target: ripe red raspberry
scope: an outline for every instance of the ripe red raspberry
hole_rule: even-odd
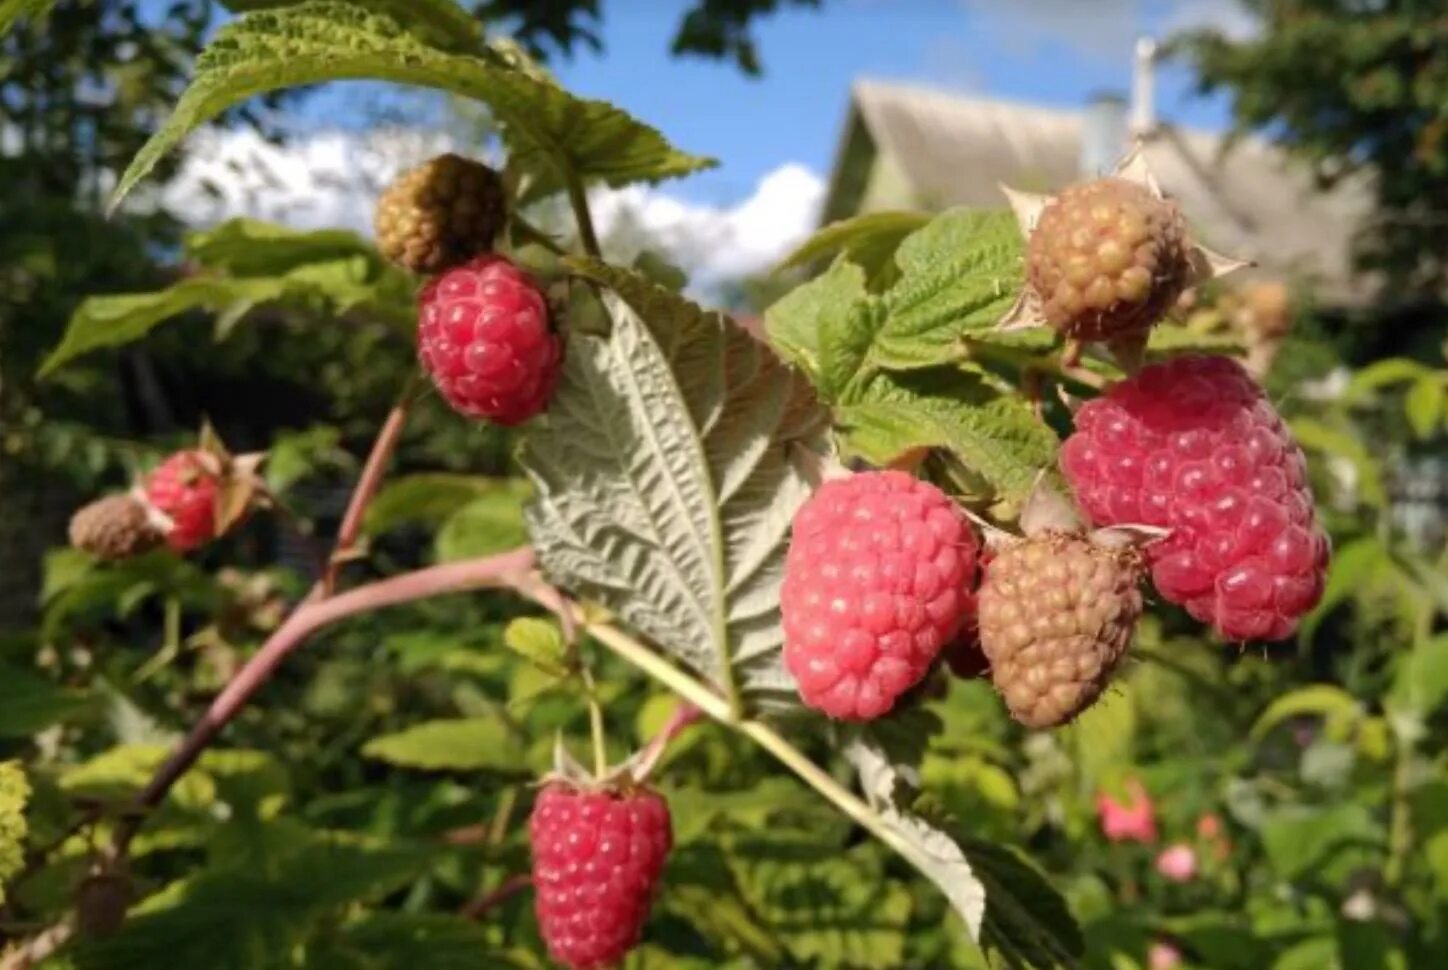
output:
[[[1041,310],[1050,325],[1072,339],[1088,341],[1110,340],[1148,331],[1173,305],[1190,279],[1191,266],[1184,222],[1175,204],[1154,194],[1148,187],[1123,178],[1109,177],[1068,187],[1045,206],[1027,244],[1027,268],[1030,284],[1041,300]]]
[[[646,789],[618,792],[577,788],[565,782],[553,782],[538,794],[529,825],[533,859],[532,870],[540,928],[552,959],[575,970],[613,966],[638,942],[672,844],[671,820],[666,803],[658,794]]]
[[[967,617],[976,570],[977,540],[958,508],[939,489],[899,471],[877,471],[826,482],[795,515],[781,594],[785,664],[796,680],[805,703],[839,719],[869,720],[887,713],[901,695],[923,678],[947,641],[957,633]]]
[[[1147,368],[1077,411],[1076,430],[1063,447],[1061,465],[1085,514],[1098,526],[1137,523],[1168,528],[1169,537],[1145,547],[1155,585],[1165,599],[1185,606],[1194,617],[1235,640],[1286,638],[1321,596],[1330,554],[1329,541],[1317,523],[1302,451],[1261,389],[1236,361],[1223,357],[1185,356]]]
[[[184,553],[204,545],[216,537],[216,509],[219,481],[214,457],[198,449],[174,453],[145,478],[142,487],[146,501],[170,519],[172,525],[166,532],[166,543],[173,550]]]
[[[502,425],[517,425],[544,410],[557,383],[563,351],[561,339],[551,330],[545,297],[530,277],[506,259],[490,253],[453,268],[427,283],[419,297],[419,358],[440,392],[456,410],[471,417],[486,418]]]

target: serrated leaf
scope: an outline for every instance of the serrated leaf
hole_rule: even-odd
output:
[[[580,99],[525,72],[503,66],[500,59],[451,53],[432,46],[392,17],[338,0],[315,0],[286,8],[249,13],[222,28],[196,62],[192,81],[170,118],[139,152],[118,183],[111,200],[112,208],[187,134],[249,97],[285,88],[334,80],[369,79],[428,87],[479,100],[489,106],[511,150],[510,163],[563,180],[601,181],[614,186],[642,180],[655,181],[707,168],[714,162],[677,151],[656,131],[606,102]]]
[[[1023,280],[1021,237],[1011,213],[953,208],[935,217],[929,224],[905,239],[895,256],[902,277],[884,296],[885,319],[876,335],[866,366],[899,369],[928,367],[951,359],[957,354],[960,337],[971,331],[994,327],[1009,309]]]
[[[140,904],[115,936],[74,951],[81,970],[133,970],[140,967],[206,967],[210,970],[254,970],[259,967],[276,967],[278,955],[289,954],[307,939],[312,926],[323,916],[353,902],[377,899],[416,878],[431,863],[431,855],[423,845],[373,847],[339,838],[312,837],[299,849],[294,848],[279,858],[249,858],[243,866],[211,868],[171,886]]]
[[[965,336],[994,327],[1009,308],[1021,281],[1020,238],[1009,214],[960,209],[945,212],[905,239],[894,256],[901,278],[880,296],[867,294],[864,270],[842,258],[825,274],[777,302],[765,315],[771,341],[783,355],[806,370],[825,400],[852,402],[878,371],[929,368],[961,357]]]
[[[379,535],[403,525],[437,526],[471,502],[491,492],[508,488],[506,481],[480,476],[445,473],[421,473],[392,478],[378,492],[369,505],[362,526],[368,535]]]
[[[910,798],[919,778],[910,778],[915,766],[893,763],[887,751],[867,736],[851,741],[846,750],[846,756],[858,772],[861,786],[875,811],[897,839],[892,846],[939,887],[963,921],[972,939],[979,943],[987,900],[984,886],[976,876],[959,844],[948,834],[902,806]]]
[[[562,381],[545,421],[528,436],[520,459],[535,481],[538,497],[529,510],[530,528],[541,562],[553,580],[577,593],[597,598],[634,628],[720,689],[797,701],[779,656],[782,641],[777,604],[785,541],[791,517],[810,492],[809,480],[796,463],[799,450],[824,451],[825,417],[805,382],[732,322],[634,274],[592,264],[585,272],[607,287],[602,298],[613,323],[608,338],[577,335],[570,345]]]
[[[61,687],[46,679],[21,668],[0,663],[0,738],[21,738],[29,736],[54,724],[82,717],[95,710],[94,695],[84,691]]]
[[[852,316],[867,311],[865,275],[858,265],[841,260],[832,265],[824,274],[797,288],[767,309],[765,316],[765,327],[770,343],[781,356],[803,370],[825,399],[831,399],[835,391],[834,382],[826,382],[823,375],[822,343],[829,344],[833,333],[845,327]]]
[[[435,550],[437,561],[446,562],[490,555],[519,547],[528,541],[523,509],[524,493],[511,489],[496,489],[472,501],[447,518],[435,538]]]
[[[349,0],[354,5],[388,15],[436,47],[465,52],[479,48],[483,36],[481,24],[454,0]],[[298,5],[305,0],[222,0],[224,7],[239,14]]]
[[[469,771],[484,770],[511,772],[526,768],[526,749],[518,736],[497,717],[475,717],[424,722],[399,732],[374,738],[366,743],[362,750],[364,756],[402,767],[426,770]]]
[[[1150,359],[1161,359],[1180,354],[1201,353],[1228,355],[1244,353],[1245,346],[1239,337],[1230,333],[1203,333],[1181,326],[1169,324],[1159,324],[1150,331],[1146,353]]]
[[[1054,433],[1017,397],[997,394],[974,376],[943,368],[919,373],[877,376],[856,398],[834,409],[846,450],[876,465],[885,465],[918,447],[946,448],[1006,497],[1025,497],[1042,468],[1053,466],[1059,442]]]
[[[834,222],[818,230],[780,263],[780,269],[804,267],[840,256],[863,270],[870,289],[876,291],[886,288],[898,278],[899,272],[894,257],[903,239],[930,222],[930,215],[917,212],[888,211],[867,213]]]
[[[540,669],[556,677],[568,676],[567,662],[568,646],[561,630],[556,622],[534,617],[521,617],[511,621],[505,629],[503,637],[505,645]]]
[[[755,842],[732,843],[727,859],[743,900],[795,959],[803,965],[888,970],[901,966],[912,903],[909,891],[899,884],[884,878],[878,867],[857,854],[824,854],[819,845],[766,839]]]
[[[1086,947],[1081,932],[1064,898],[1053,889],[1043,874],[1018,851],[1008,846],[967,838],[964,842],[967,857],[984,888],[985,900],[980,943],[994,964],[1025,970],[1068,970],[1082,965]]]
[[[20,764],[16,762],[0,762],[0,905],[5,902],[4,889],[9,880],[23,869],[25,858],[25,845],[28,829],[24,813],[31,794],[29,783]]]

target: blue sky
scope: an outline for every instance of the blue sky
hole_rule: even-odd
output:
[[[615,0],[604,3],[604,54],[583,53],[553,65],[564,84],[581,93],[611,100],[659,127],[682,148],[720,158],[722,168],[678,183],[673,192],[698,202],[729,205],[749,195],[764,175],[789,162],[801,163],[820,174],[827,174],[845,114],[849,84],[861,75],[911,82],[980,95],[1074,108],[1102,89],[1125,92],[1130,80],[1132,44],[1140,33],[1162,34],[1183,23],[1219,22],[1236,12],[1230,0],[826,0],[820,10],[789,9],[758,22],[756,32],[766,75],[750,80],[730,65],[704,60],[670,58],[667,47],[686,0]],[[1159,75],[1158,111],[1169,120],[1212,128],[1224,125],[1227,115],[1223,101],[1189,97],[1190,76],[1183,67],[1166,66]]]

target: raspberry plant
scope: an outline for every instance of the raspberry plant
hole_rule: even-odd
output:
[[[417,342],[420,364],[462,423],[520,424],[518,461],[527,476],[526,542],[494,542],[512,495],[433,475],[385,482],[389,461],[420,402],[412,381],[377,435],[315,586],[221,682],[207,711],[174,747],[136,754],[144,778],[117,804],[106,785],[137,766],[103,754],[67,774],[62,788],[93,807],[79,825],[100,838],[74,899],[79,913],[26,945],[41,960],[61,946],[82,966],[154,965],[228,928],[217,911],[254,906],[274,921],[226,965],[364,966],[379,951],[385,965],[538,965],[545,951],[567,966],[696,965],[651,938],[649,906],[742,966],[1076,966],[1082,938],[1061,897],[1023,855],[932,798],[932,743],[958,744],[929,703],[949,658],[966,674],[988,672],[1019,721],[1042,728],[1090,714],[1126,658],[1142,612],[1140,557],[1151,565],[1157,592],[1235,640],[1286,636],[1322,595],[1327,559],[1298,447],[1247,373],[1220,356],[1222,340],[1164,319],[1182,289],[1230,266],[1194,243],[1140,165],[1057,203],[1013,194],[1014,211],[864,217],[824,230],[793,261],[829,265],[768,310],[765,341],[694,301],[648,264],[617,266],[598,245],[587,190],[678,177],[708,165],[621,110],[565,92],[511,43],[487,39],[453,4],[305,0],[247,13],[221,30],[198,61],[190,89],[118,183],[117,205],[184,136],[247,98],[289,86],[360,77],[435,88],[484,103],[500,125],[506,164],[467,192],[433,191],[427,173],[482,165],[445,161],[406,176],[385,196],[377,219],[383,252],[344,232],[295,233],[241,220],[193,237],[187,253],[204,271],[161,293],[88,301],[44,368],[54,374],[79,355],[133,341],[189,308],[217,310],[223,334],[259,303],[286,305],[326,318],[365,318]],[[570,711],[587,710],[594,765],[583,770],[559,739],[547,788],[532,792],[531,870],[537,922],[491,920],[530,879],[508,846],[509,800],[480,839],[515,870],[467,909],[483,928],[401,912],[350,913],[407,885],[426,897],[425,853],[289,829],[231,831],[216,856],[288,849],[240,884],[214,862],[120,918],[132,898],[131,863],[154,851],[168,816],[203,802],[207,784],[270,825],[278,812],[264,752],[217,749],[218,737],[314,634],[347,618],[477,590],[538,606],[544,615],[512,619],[503,639],[563,713],[546,726],[566,734]],[[161,529],[176,552],[197,552],[274,498],[257,484],[255,456],[232,459],[205,435],[199,473],[185,451],[126,498],[161,512],[127,527]],[[513,772],[554,737],[522,737],[502,718],[431,721],[366,742],[368,757],[417,770]],[[352,583],[387,522],[425,522],[457,493],[486,541],[439,535],[439,563]],[[623,753],[605,735],[638,671],[678,699],[652,740]],[[709,789],[670,798],[669,757],[697,717],[721,733]],[[692,838],[731,810],[747,820],[799,813],[830,845],[791,842],[759,825],[730,829],[725,854]],[[1070,491],[1098,533],[1060,524],[1041,537],[1026,514],[1039,495]],[[122,564],[149,546],[77,518],[77,545]],[[551,238],[527,221],[529,204],[565,196],[575,217],[569,239]],[[152,586],[198,581],[176,557],[160,552],[134,560]],[[812,892],[830,900],[803,929],[777,913]],[[731,791],[740,765],[768,756],[777,774]],[[279,598],[247,589],[232,600],[259,611]],[[951,933],[912,941],[905,929],[942,922]],[[802,807],[790,775],[834,810]],[[978,530],[993,547],[977,588]],[[26,796],[5,773],[2,809]],[[864,833],[929,881],[917,884]],[[1090,320],[1066,320],[1078,294]]]

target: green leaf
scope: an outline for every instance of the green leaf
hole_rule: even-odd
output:
[[[378,492],[369,505],[362,526],[368,535],[379,535],[404,525],[438,526],[465,506],[484,495],[507,487],[505,481],[480,476],[446,473],[421,473],[392,478]]]
[[[432,46],[390,16],[337,0],[315,0],[286,8],[249,13],[222,28],[196,62],[193,79],[170,118],[134,158],[112,194],[112,208],[187,134],[249,97],[285,88],[343,79],[371,79],[434,88],[481,101],[491,109],[511,150],[510,164],[541,173],[561,184],[567,180],[602,181],[615,186],[637,181],[656,181],[697,171],[714,163],[673,149],[659,133],[605,102],[578,99],[544,80],[503,65],[501,58],[454,54]]]
[[[1313,684],[1293,690],[1276,698],[1258,717],[1249,732],[1249,742],[1259,743],[1272,729],[1290,718],[1306,715],[1320,716],[1326,719],[1339,719],[1350,721],[1361,716],[1362,712],[1357,700],[1350,694],[1339,687],[1329,684]]]
[[[449,517],[443,524],[436,537],[435,550],[437,559],[442,562],[485,556],[514,549],[527,543],[528,537],[523,508],[524,494],[516,489],[497,489],[474,500]]]
[[[906,805],[914,798],[913,786],[906,781],[907,774],[913,774],[915,765],[899,766],[887,750],[871,737],[862,736],[849,744],[845,753],[858,772],[861,786],[875,812],[894,835],[891,845],[942,891],[963,921],[972,940],[980,942],[987,903],[986,889],[974,872],[962,848],[951,835],[910,811]]]
[[[308,263],[328,262],[353,256],[378,257],[374,246],[355,233],[341,230],[300,231],[272,223],[244,218],[235,218],[210,229],[189,234],[185,242],[185,250],[191,259],[204,266],[232,276],[270,276],[282,274]]]
[[[158,292],[90,297],[82,302],[71,317],[61,343],[44,362],[37,376],[45,377],[73,359],[102,348],[119,346],[139,340],[160,324],[192,311],[206,311],[218,315],[218,337],[222,337],[244,316],[259,306],[278,303],[335,316],[362,309],[395,326],[412,326],[413,312],[395,276],[376,277],[368,257],[352,256],[324,262],[304,263],[280,276],[231,278],[215,276],[191,277]]]
[[[1436,435],[1448,400],[1448,380],[1436,373],[1416,381],[1405,397],[1404,402],[1405,411],[1415,435],[1421,439],[1429,439]]]
[[[1239,337],[1231,333],[1203,333],[1178,325],[1160,324],[1152,328],[1148,339],[1147,354],[1150,359],[1159,359],[1179,354],[1204,353],[1229,355],[1245,352],[1245,346]]]
[[[815,844],[763,839],[732,844],[727,859],[743,899],[798,963],[808,966],[852,967],[890,970],[901,967],[912,902],[908,889],[886,877],[858,853],[825,853]]]
[[[30,786],[20,764],[16,762],[0,762],[0,905],[5,902],[4,889],[9,880],[23,869],[25,857],[25,845],[28,829],[24,813],[31,794]]]
[[[479,922],[445,914],[384,912],[372,913],[345,926],[308,956],[306,966],[311,970],[339,970],[350,967],[362,970],[399,970],[410,967],[432,970],[479,970],[484,967],[503,969],[523,966],[495,949],[494,934]]]
[[[835,408],[836,421],[844,433],[844,448],[877,466],[887,464],[918,447],[946,448],[1006,497],[1021,497],[1028,493],[1042,468],[1053,466],[1059,443],[1055,435],[1018,397],[1000,395],[973,376],[943,368],[930,371],[877,377],[856,399]]]
[[[95,710],[94,697],[87,692],[58,686],[51,681],[23,669],[0,663],[0,738],[25,738],[52,725],[84,716]]]
[[[1298,417],[1289,421],[1293,435],[1304,448],[1345,459],[1351,463],[1357,475],[1357,489],[1363,501],[1375,507],[1380,507],[1386,502],[1386,494],[1376,460],[1365,445],[1353,431],[1330,426],[1314,418]]]
[[[0,38],[8,33],[18,20],[25,19],[33,22],[45,19],[58,0],[0,0]]]
[[[464,52],[475,51],[482,41],[482,25],[454,0],[349,0],[353,5],[387,15],[436,47]],[[221,0],[226,8],[238,14],[300,5],[305,0]]]
[[[505,629],[503,638],[506,646],[542,670],[556,677],[565,677],[569,673],[567,665],[568,647],[561,630],[556,622],[534,617],[520,617],[511,621]]]
[[[1349,598],[1362,592],[1386,573],[1390,574],[1397,571],[1388,551],[1376,536],[1366,536],[1350,542],[1334,552],[1323,594],[1319,602],[1303,623],[1301,636],[1309,641],[1318,627],[1330,612]]]
[[[973,870],[984,887],[985,903],[980,942],[987,954],[1009,967],[1036,970],[1079,967],[1086,950],[1081,932],[1064,898],[1054,890],[1043,874],[1021,853],[1009,846],[966,838],[963,844]]]
[[[1423,719],[1430,715],[1448,698],[1448,633],[1437,637],[1420,641],[1399,661],[1393,688],[1386,700],[1387,706],[1396,713],[1406,713]]]
[[[782,642],[777,601],[790,518],[811,492],[809,481],[797,460],[802,451],[824,452],[825,419],[806,383],[781,365],[765,347],[718,313],[707,313],[681,296],[632,274],[595,264],[583,269],[606,287],[602,298],[613,325],[608,338],[574,335],[560,386],[545,421],[531,431],[520,457],[538,489],[528,520],[541,562],[554,581],[578,594],[596,597],[634,628],[731,696],[739,691],[797,705],[797,696],[779,658]]]
[[[1352,802],[1324,808],[1293,806],[1277,810],[1266,817],[1261,828],[1261,838],[1269,860],[1277,873],[1283,880],[1294,881],[1308,877],[1332,887],[1356,869],[1373,864],[1384,842],[1382,829],[1365,806]]]
[[[115,936],[79,949],[74,955],[81,970],[132,970],[143,967],[205,967],[209,970],[249,970],[278,966],[278,955],[289,954],[307,939],[313,926],[324,916],[350,903],[380,899],[417,877],[433,861],[425,846],[370,846],[335,838],[313,837],[300,848],[276,857],[249,858],[244,866],[213,868],[171,886],[140,904]]]
[[[780,355],[804,371],[824,399],[831,400],[837,390],[834,381],[825,381],[822,344],[832,348],[839,342],[833,339],[833,334],[850,329],[849,321],[868,311],[864,272],[853,263],[838,260],[827,272],[790,292],[765,312],[765,327],[771,344]],[[837,357],[840,352],[831,348],[830,357]]]
[[[896,252],[905,238],[928,223],[931,217],[927,214],[916,212],[887,211],[868,213],[837,221],[818,230],[783,260],[779,269],[806,267],[839,256],[864,270],[871,291],[883,290],[898,279],[899,271],[895,261]]]
[[[1005,211],[987,212],[969,209],[953,209],[939,215],[903,242],[895,256],[902,278],[883,296],[884,316],[864,367],[903,369],[932,366],[958,356],[960,338],[970,331],[994,327],[1010,308],[1022,283],[1021,239],[1014,216]]]
[[[904,240],[895,255],[901,278],[881,297],[866,294],[864,270],[841,259],[830,271],[776,303],[765,316],[771,341],[782,354],[807,371],[825,400],[849,402],[870,378],[881,370],[905,370],[935,366],[958,358],[963,352],[962,340],[971,332],[992,328],[1008,310],[1021,283],[1020,238],[1013,219],[1006,213],[959,209],[943,213]]]
[[[367,742],[362,750],[364,756],[402,767],[425,770],[514,772],[526,768],[526,753],[523,743],[512,729],[496,716],[427,721],[399,732],[378,737]]]
[[[1353,374],[1346,390],[1345,399],[1352,402],[1362,402],[1368,400],[1381,388],[1395,384],[1416,381],[1430,373],[1430,369],[1420,362],[1405,358],[1390,358],[1369,363]]]

